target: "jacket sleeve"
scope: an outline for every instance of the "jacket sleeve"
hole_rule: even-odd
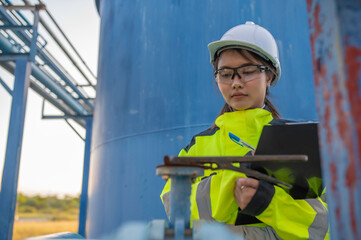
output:
[[[288,193],[278,186],[274,186],[264,181],[260,181],[260,184],[255,195],[251,201],[241,213],[254,216],[264,223],[272,227],[281,239],[329,239],[328,233],[327,204],[322,199],[324,195],[324,191],[321,197],[306,199],[293,199]]]

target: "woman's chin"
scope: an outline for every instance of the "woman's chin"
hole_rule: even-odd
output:
[[[246,105],[242,104],[232,104],[234,105],[230,105],[233,109],[239,111],[249,109],[250,107]]]

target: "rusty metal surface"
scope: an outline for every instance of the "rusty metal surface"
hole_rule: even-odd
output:
[[[360,73],[361,65],[361,27],[360,23],[361,17],[361,2],[354,0],[339,1],[335,0],[308,0],[307,4],[313,65],[317,107],[320,124],[319,134],[320,139],[323,175],[327,188],[327,197],[328,201],[331,236],[334,239],[361,239],[361,210],[360,206],[361,198],[361,176],[360,172],[361,160],[361,149],[360,145],[361,137],[361,77]]]
[[[307,162],[307,155],[264,155],[262,156],[255,156],[233,157],[174,157],[170,158],[167,156],[164,157],[164,165],[158,166],[157,169],[172,167],[196,167],[205,169],[218,170],[223,169],[235,171],[240,172],[245,174],[249,177],[254,177],[261,180],[264,180],[276,185],[282,185],[288,188],[293,188],[292,184],[285,182],[273,177],[255,170],[249,168],[248,166],[240,164],[237,166],[233,165],[236,163],[248,163],[255,162],[259,163],[272,161],[279,162],[286,162],[290,161],[295,162]]]
[[[273,161],[280,162],[287,161],[306,162],[309,158],[305,155],[258,155],[256,156],[244,156],[240,157],[236,156],[232,156],[212,157],[213,156],[205,157],[172,157],[169,161],[174,164],[179,163],[185,164],[190,163],[188,164],[203,163],[217,163],[226,165],[230,165],[233,163],[246,163],[257,162],[259,163]]]

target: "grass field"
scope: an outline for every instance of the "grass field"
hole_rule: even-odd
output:
[[[23,239],[28,237],[32,237],[49,234],[63,232],[72,232],[77,233],[78,229],[78,222],[77,220],[73,220],[71,221],[15,221],[14,223],[13,240],[18,240]]]

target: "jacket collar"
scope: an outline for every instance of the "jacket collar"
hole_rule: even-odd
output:
[[[260,108],[256,108],[254,109],[250,109],[225,113],[217,118],[215,122],[217,126],[221,128],[226,126],[229,127],[229,125],[233,125],[246,124],[246,125],[255,123],[261,121],[261,122],[268,121],[267,123],[273,119],[272,114],[268,111],[264,109]]]

